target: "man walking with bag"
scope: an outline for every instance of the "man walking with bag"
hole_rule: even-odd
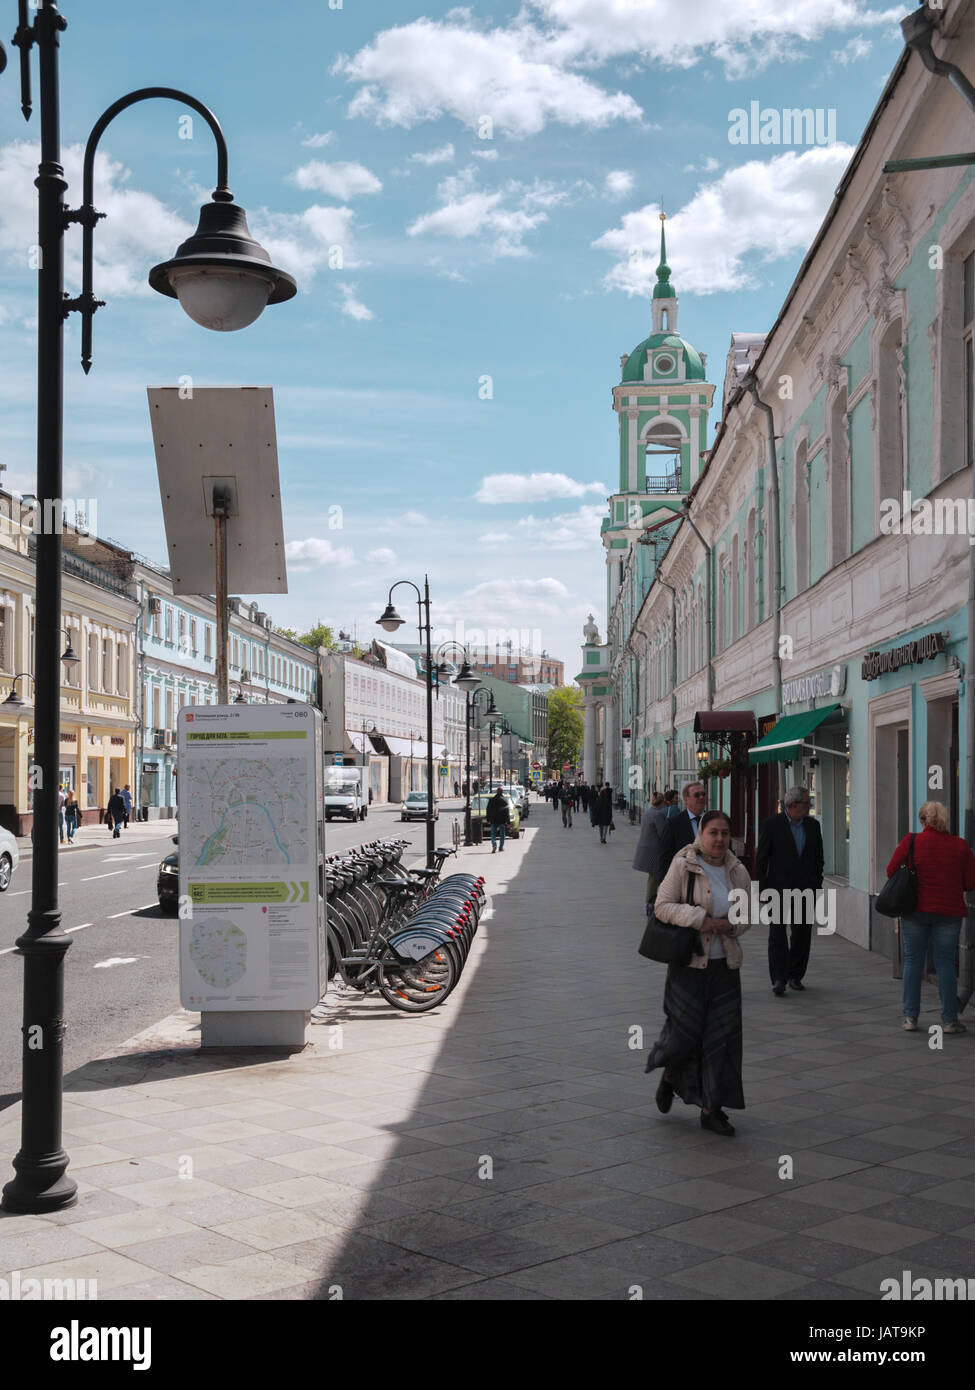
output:
[[[780,998],[785,995],[787,986],[795,991],[804,991],[803,978],[807,969],[815,911],[795,896],[789,898],[791,923],[784,922],[784,896],[787,891],[819,890],[823,884],[824,856],[821,828],[818,821],[808,815],[811,802],[809,789],[799,786],[786,791],[782,811],[763,823],[756,852],[756,873],[760,890],[773,889],[777,892],[775,919],[769,928],[768,957],[773,993]]]

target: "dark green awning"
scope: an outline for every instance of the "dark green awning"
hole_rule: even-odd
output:
[[[799,753],[803,740],[832,715],[843,707],[838,702],[822,708],[782,717],[776,724],[748,753],[751,765],[766,763],[791,762]]]

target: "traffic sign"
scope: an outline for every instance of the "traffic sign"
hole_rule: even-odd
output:
[[[541,764],[538,762],[533,762],[531,766],[533,770],[537,770],[541,769]]]
[[[445,777],[449,776],[449,768],[448,764],[439,764],[439,777]]]

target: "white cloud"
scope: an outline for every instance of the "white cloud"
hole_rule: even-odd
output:
[[[729,77],[745,77],[773,63],[801,56],[801,44],[810,44],[830,32],[897,24],[903,7],[872,8],[866,0],[794,0],[778,6],[765,0],[693,0],[693,23],[689,23],[687,0],[530,0],[531,8],[551,26],[536,52],[555,64],[583,63],[594,65],[631,55],[654,67],[690,67],[709,55],[723,63]]]
[[[635,183],[633,174],[629,171],[623,170],[612,170],[607,173],[604,185],[604,191],[607,196],[614,199],[627,197],[632,191]]]
[[[543,472],[528,474],[517,474],[513,473],[486,475],[483,479],[474,500],[487,504],[510,503],[531,503],[566,498],[578,498],[594,492],[603,496],[607,495],[607,488],[601,482],[580,483],[562,473]]]
[[[366,557],[367,563],[382,565],[388,565],[394,563],[396,559],[396,554],[392,549],[385,547],[381,547],[368,552]]]
[[[471,151],[472,157],[481,159],[487,161],[494,161],[499,158],[499,154],[497,150],[489,147],[488,149],[480,150],[475,149]]]
[[[606,513],[605,504],[593,505],[587,503],[574,512],[564,513],[548,517],[536,517],[531,514],[518,520],[514,532],[489,532],[478,537],[481,543],[508,541],[538,543],[547,551],[576,549],[581,546],[591,546],[599,533],[600,524]]]
[[[102,151],[95,158],[96,206],[107,215],[94,236],[94,293],[104,299],[151,294],[146,274],[154,263],[172,258],[179,244],[192,234],[195,226],[170,210],[152,194],[123,187],[130,174],[124,166]],[[0,148],[0,255],[27,270],[29,253],[37,240],[37,194],[34,186],[40,147],[29,141],[14,141]],[[73,225],[65,237],[65,277],[68,288],[81,287],[81,230]],[[70,144],[61,153],[72,202],[81,202],[83,146]]]
[[[642,112],[634,100],[624,93],[611,94],[583,77],[537,55],[541,35],[530,26],[517,22],[507,29],[480,30],[474,26],[469,11],[453,11],[440,23],[425,18],[380,32],[354,56],[340,56],[331,71],[361,86],[349,106],[349,114],[408,128],[425,121],[451,116],[476,132],[486,116],[491,119],[495,132],[519,138],[541,132],[549,121],[598,129],[620,119],[638,120]]]
[[[458,596],[452,605],[442,605],[437,616],[439,626],[462,621],[467,629],[505,625],[513,619],[526,618],[534,629],[542,618],[563,618],[570,592],[564,583],[552,576],[535,579],[514,577],[486,581],[474,586]]]
[[[700,165],[688,164],[683,167],[683,172],[696,173],[710,173],[717,172],[720,167],[719,161],[713,157],[709,156]]]
[[[449,142],[431,150],[415,152],[410,157],[411,161],[425,165],[433,165],[452,162],[455,157],[454,145]]]
[[[748,77],[770,65],[805,57],[804,47],[831,33],[882,27],[893,29],[901,14],[898,8],[871,8],[868,0],[790,0],[789,4],[770,5],[767,0],[693,0],[693,23],[688,23],[688,0],[528,0],[507,26],[476,25],[471,8],[451,9],[440,22],[425,18],[381,31],[353,56],[341,55],[330,70],[359,85],[348,114],[404,127],[449,116],[474,130],[489,116],[496,132],[517,138],[540,132],[550,122],[597,129],[619,120],[639,120],[643,112],[630,95],[598,85],[588,74],[607,63],[624,61],[628,74],[645,69],[688,68],[709,57],[723,64],[728,78]]]
[[[475,187],[478,172],[472,165],[448,177],[436,187],[441,207],[414,220],[406,230],[411,237],[430,235],[458,239],[483,238],[489,242],[492,255],[512,257],[530,254],[523,243],[526,235],[547,220],[547,209],[566,201],[572,191],[538,180],[530,186],[513,180],[492,191],[480,191]]]
[[[342,282],[337,285],[343,296],[341,312],[357,321],[366,321],[374,318],[373,312],[359,300],[355,296],[356,285]]]
[[[287,542],[286,547],[286,558],[292,570],[299,571],[308,571],[330,566],[349,567],[355,563],[354,553],[351,547],[336,547],[327,539],[310,538],[300,541]]]
[[[378,193],[382,188],[382,183],[373,173],[360,163],[350,162],[328,163],[324,161],[315,160],[300,166],[289,176],[289,180],[301,189],[320,191],[344,201],[360,195]]]
[[[271,256],[272,262],[294,275],[301,290],[305,290],[317,271],[329,262],[329,257],[339,248],[343,268],[353,268],[359,264],[354,247],[354,229],[355,213],[347,207],[333,207],[314,204],[300,213],[277,213],[264,209],[257,210],[249,219],[252,231]]]
[[[750,261],[772,262],[805,250],[812,241],[830,204],[832,194],[853,152],[852,146],[839,143],[800,152],[789,151],[767,161],[753,160],[700,187],[688,204],[667,221],[668,261],[672,268],[672,281],[679,292],[707,293],[755,288],[761,283]],[[604,280],[606,287],[645,297],[654,285],[660,238],[659,206],[652,204],[623,216],[620,226],[607,232],[592,244],[618,258]]]
[[[302,146],[313,148],[321,148],[331,143],[335,137],[333,131],[328,131],[309,135],[301,141]]]
[[[853,36],[842,49],[831,52],[832,60],[843,67],[867,57],[872,50],[872,42],[860,36]]]

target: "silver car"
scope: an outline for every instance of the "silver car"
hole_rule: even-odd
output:
[[[402,804],[401,811],[401,821],[416,820],[426,820],[428,812],[428,796],[426,790],[410,791]],[[434,798],[434,811],[433,818],[436,822],[439,818],[439,808]]]
[[[6,891],[10,884],[13,873],[19,865],[19,851],[17,842],[14,836],[7,830],[0,828],[0,892]]]

